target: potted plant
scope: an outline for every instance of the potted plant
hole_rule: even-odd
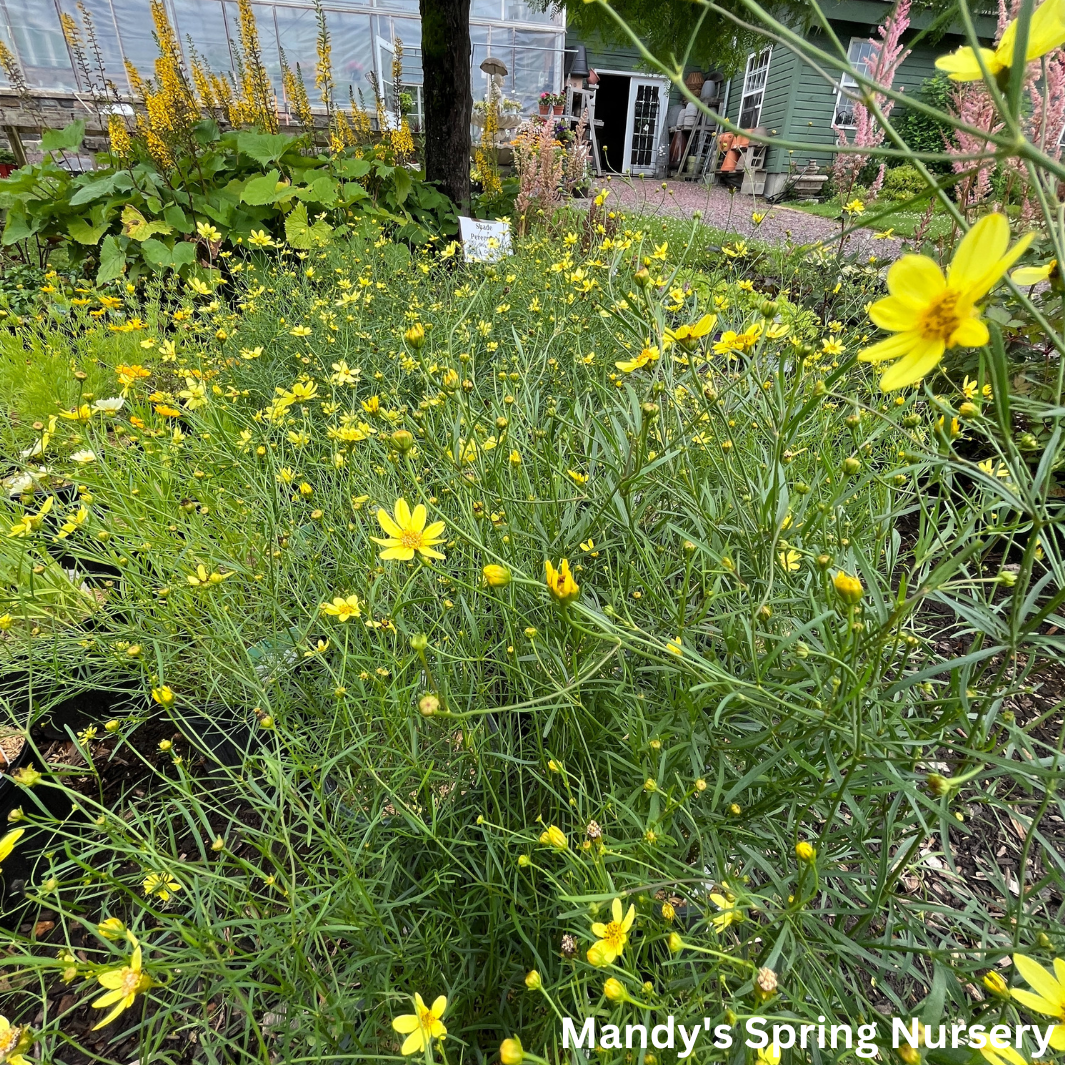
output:
[[[551,113],[551,109],[554,101],[554,94],[547,92],[542,92],[539,98],[539,113],[541,117],[546,117]]]
[[[552,108],[554,117],[563,115],[566,98],[566,94],[563,92],[552,95]]]
[[[0,148],[0,178],[7,178],[17,167],[17,160],[13,152],[6,148]]]

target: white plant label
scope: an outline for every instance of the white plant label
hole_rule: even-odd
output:
[[[488,221],[459,216],[460,234],[466,261],[495,262],[513,253],[509,221]]]

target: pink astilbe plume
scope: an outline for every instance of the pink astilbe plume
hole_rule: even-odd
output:
[[[891,88],[898,69],[911,52],[902,45],[901,37],[909,26],[910,0],[900,0],[877,30],[878,39],[870,38],[872,49],[866,75],[878,85],[887,89]],[[853,141],[849,140],[845,128],[834,126],[838,145],[874,149],[883,142],[885,133],[871,109],[858,98],[854,103],[855,127]],[[869,158],[869,153],[856,152],[852,153],[837,153],[833,166],[833,177],[841,196],[848,197],[862,169]],[[878,92],[872,92],[876,107],[887,117],[893,108],[894,102]],[[875,197],[883,183],[885,168],[883,163],[870,190],[870,195]]]
[[[966,82],[958,86],[951,94],[951,110],[960,121],[992,135],[1002,130],[1002,122],[996,121],[997,113],[985,86],[980,82]],[[986,200],[990,192],[994,159],[955,158],[951,165],[955,174],[964,175],[955,185],[955,194],[960,207],[967,212]],[[981,155],[989,150],[990,142],[985,138],[956,129],[952,136],[946,139],[947,150],[952,156],[968,157]]]

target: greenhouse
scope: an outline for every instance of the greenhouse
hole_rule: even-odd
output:
[[[157,53],[149,0],[17,0],[0,0],[0,32],[19,61],[34,94],[77,97],[85,92],[62,31],[61,15],[65,12],[78,18],[80,6],[91,16],[107,73],[123,95],[130,90],[123,60],[149,76]],[[327,1],[323,6],[332,40],[333,68],[339,94],[372,99],[371,74],[385,82],[391,79],[394,40],[403,41],[403,83],[414,99],[416,115],[421,111],[420,23],[417,0],[377,0],[358,3]],[[473,0],[471,13],[472,63],[475,98],[483,94],[486,84],[479,64],[490,55],[501,58],[508,71],[503,91],[528,106],[541,91],[556,91],[561,84],[565,35],[564,17],[520,0]],[[274,81],[280,109],[288,109],[280,74],[282,52],[293,70],[298,63],[308,87],[312,87],[316,53],[316,14],[312,1],[254,3],[266,68]],[[237,37],[237,4],[231,0],[164,0],[188,56],[194,50],[215,72],[232,69]]]

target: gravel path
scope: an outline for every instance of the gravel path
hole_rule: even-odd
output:
[[[792,208],[778,205],[771,206],[756,198],[716,186],[680,181],[661,182],[650,179],[625,179],[608,177],[598,180],[597,185],[610,189],[610,202],[639,215],[691,218],[694,211],[702,211],[703,221],[707,225],[771,244],[787,242],[796,246],[824,243],[833,248],[838,244],[840,227],[838,222]],[[901,252],[901,241],[892,238],[874,239],[872,230],[862,229],[848,236],[844,249],[846,253],[856,253],[884,258],[896,256]],[[752,220],[753,212],[766,213],[766,217],[757,225]]]

